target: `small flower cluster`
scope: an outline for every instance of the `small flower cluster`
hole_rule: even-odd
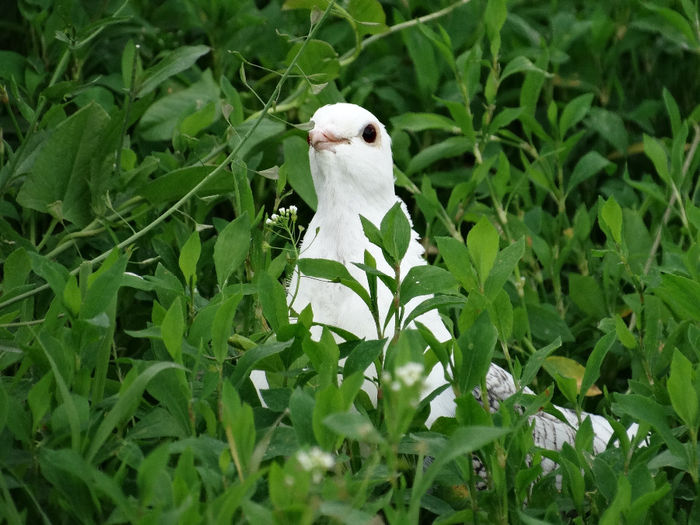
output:
[[[279,208],[278,213],[274,213],[265,221],[267,226],[272,226],[280,224],[286,224],[290,219],[293,223],[297,218],[297,207],[293,205],[290,205],[289,208],[281,207]]]
[[[314,483],[319,483],[322,479],[324,472],[332,468],[335,464],[334,456],[317,447],[313,447],[308,451],[301,450],[296,453],[296,458],[302,469],[308,472],[312,472],[312,479]]]
[[[424,379],[423,375],[424,369],[422,364],[414,362],[410,362],[397,368],[394,374],[395,378],[388,372],[384,372],[382,375],[383,382],[389,386],[391,390],[396,392],[413,387],[418,384],[422,387]]]

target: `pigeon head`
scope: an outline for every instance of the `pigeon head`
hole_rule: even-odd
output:
[[[391,140],[384,126],[372,113],[357,105],[346,103],[338,103],[321,107],[316,111],[311,119],[314,125],[308,136],[310,167],[319,201],[319,207],[337,205],[339,199],[354,200],[360,204],[367,205],[366,200],[370,203],[394,198]]]

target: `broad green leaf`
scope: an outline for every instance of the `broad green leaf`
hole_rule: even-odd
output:
[[[679,108],[673,96],[665,86],[662,91],[662,95],[670,121],[673,136],[677,135],[681,126],[681,117]]]
[[[618,479],[617,488],[615,497],[608,507],[604,511],[600,519],[600,525],[617,525],[623,521],[622,517],[626,511],[630,510],[631,500],[631,487],[630,482],[625,475],[620,475]]]
[[[588,275],[583,275],[576,273],[571,273],[568,278],[569,282],[569,294],[573,302],[585,314],[595,319],[601,319],[607,315],[607,309],[603,292],[598,279]]]
[[[201,78],[190,86],[158,98],[147,108],[137,125],[138,134],[148,141],[169,141],[180,123],[189,115],[195,113],[202,104],[217,103],[220,96],[220,91],[209,69],[202,73]]]
[[[599,219],[607,226],[607,230],[615,243],[620,245],[622,242],[622,209],[613,196],[611,195],[607,201],[599,208]]]
[[[496,115],[493,119],[490,124],[490,129],[496,132],[502,128],[504,128],[520,116],[522,112],[522,108],[505,108]]]
[[[661,276],[661,283],[658,287],[654,289],[654,294],[662,299],[667,305],[680,319],[699,322],[700,320],[700,282],[679,275],[671,274],[665,274]]]
[[[194,46],[181,46],[172,51],[166,52],[158,63],[144,71],[142,78],[138,79],[137,84],[136,97],[139,98],[146,95],[155,89],[167,79],[176,74],[190,68],[200,57],[209,52],[210,47],[202,45]]]
[[[354,20],[357,25],[357,31],[359,35],[370,34],[374,34],[384,32],[387,28],[385,22],[385,14],[381,4],[376,0],[350,0],[348,4],[347,10],[349,14]]]
[[[664,148],[658,139],[644,134],[643,138],[645,155],[651,160],[660,178],[665,182],[670,183],[670,177],[667,154]]]
[[[240,389],[245,380],[258,362],[270,356],[278,354],[288,348],[293,342],[293,338],[288,341],[271,343],[266,343],[245,351],[242,357],[238,360],[234,371],[229,380],[235,388]]]
[[[188,115],[181,121],[178,127],[180,134],[190,137],[195,137],[202,131],[214,123],[218,115],[217,106],[214,101],[210,101],[199,109]]]
[[[354,291],[369,307],[371,304],[370,297],[366,289],[355,279],[350,274],[348,270],[344,265],[337,261],[326,259],[299,259],[297,264],[299,269],[303,275],[317,278],[326,279],[332,282],[340,283]]]
[[[133,40],[131,38],[124,47],[121,58],[121,66],[122,82],[123,88],[130,90],[132,88],[134,68],[134,63],[137,59],[136,50],[136,46]]]
[[[209,166],[192,166],[173,170],[150,181],[139,189],[138,193],[152,203],[157,204],[176,200],[182,197],[196,185],[212,172],[213,168]],[[197,195],[203,197],[231,193],[236,189],[230,172],[220,171],[198,190]]]
[[[387,262],[394,264],[403,259],[411,240],[411,226],[407,217],[400,203],[396,202],[383,218],[380,225],[380,232],[382,236],[383,248],[390,256],[392,260]]]
[[[161,330],[162,338],[167,350],[174,362],[182,364],[182,347],[184,331],[185,329],[181,301],[177,299],[172,303],[165,316],[161,325]]]
[[[508,77],[514,74],[522,72],[532,72],[541,74],[543,76],[551,76],[551,74],[535,65],[527,57],[520,55],[509,61],[504,68],[500,76],[500,80],[501,82]]]
[[[626,348],[633,349],[637,347],[637,340],[622,319],[619,314],[615,314],[615,332],[618,339]],[[646,311],[646,305],[645,308]]]
[[[465,137],[450,137],[427,147],[414,156],[410,161],[405,173],[410,176],[423,170],[439,160],[447,158],[457,157],[471,150],[474,146],[473,141]]]
[[[696,431],[699,423],[698,418],[699,412],[698,393],[695,388],[694,374],[694,366],[677,348],[674,352],[671,367],[670,374],[667,381],[667,388],[672,406],[680,418],[692,432]]]
[[[559,123],[559,132],[561,138],[565,137],[568,130],[580,122],[585,117],[589,110],[594,97],[593,93],[587,93],[573,99],[567,104],[562,112]]]
[[[440,254],[444,260],[447,267],[454,277],[458,279],[463,287],[468,291],[470,291],[478,289],[478,279],[470,260],[469,256],[469,252],[465,244],[451,237],[438,237],[436,240]]]
[[[240,267],[247,257],[251,239],[250,234],[250,219],[246,211],[244,213],[226,226],[219,234],[214,247],[214,261],[218,283],[221,288],[225,287],[232,273]]]
[[[366,341],[361,341],[351,352],[348,356],[343,366],[343,374],[346,378],[356,372],[364,372],[381,354],[385,344],[386,340],[370,340]]]
[[[31,260],[27,252],[24,248],[17,248],[8,255],[5,260],[3,266],[3,274],[2,287],[5,294],[17,287],[24,285],[28,276],[31,271]]]
[[[499,237],[497,231],[486,217],[482,216],[469,232],[467,236],[467,247],[471,258],[478,273],[481,283],[485,283],[494,264],[498,251]]]
[[[590,108],[588,122],[590,127],[599,133],[600,137],[607,141],[621,153],[627,155],[628,135],[623,120],[618,114],[598,107]]]
[[[81,109],[59,124],[38,153],[31,172],[23,184],[16,200],[23,206],[50,214],[58,220],[67,220],[79,226],[85,226],[92,220],[93,214],[90,204],[99,200],[107,173],[111,172],[111,165],[107,160],[108,153],[114,153],[110,146],[111,142],[107,132],[110,121],[109,115],[98,105],[92,104]]]
[[[300,75],[312,84],[319,85],[331,82],[337,77],[340,66],[337,53],[329,42],[319,40],[311,40],[306,43],[305,51],[298,59],[293,70],[295,74]],[[285,60],[286,64],[290,64],[292,60],[297,54],[302,43],[298,42],[290,48]]]
[[[551,341],[559,337],[565,342],[574,341],[574,337],[565,320],[561,318],[554,307],[548,304],[538,304],[536,305],[528,305],[527,307],[530,326],[533,336],[542,341]]]
[[[501,289],[499,293],[495,296],[489,309],[493,322],[497,329],[501,341],[508,341],[512,335],[513,321],[513,308],[508,294],[505,290]]]
[[[512,274],[518,263],[525,253],[525,238],[523,236],[518,240],[497,253],[492,267],[484,285],[484,291],[487,296],[492,299],[502,291],[505,284]]]
[[[179,266],[187,283],[196,282],[196,268],[201,252],[201,244],[198,231],[194,230],[181,249],[178,261]]]
[[[425,472],[417,485],[413,487],[412,493],[418,498],[429,490],[439,472],[449,463],[459,457],[463,457],[508,434],[511,430],[507,428],[502,428],[479,426],[471,426],[467,427],[459,427],[445,444]]]
[[[458,371],[457,375],[461,392],[469,392],[476,386],[480,385],[489,368],[497,339],[498,332],[491,322],[487,312],[482,312],[472,326],[458,338],[457,343],[461,352],[461,363],[457,363]]]
[[[594,150],[587,153],[578,161],[568,182],[566,191],[568,195],[573,189],[586,180],[592,177],[602,170],[614,166],[611,162]]]
[[[667,411],[653,399],[647,396],[638,394],[614,394],[614,402],[612,406],[614,412],[619,415],[624,414],[631,416],[634,420],[647,422],[658,432],[665,442],[672,454],[677,458],[681,458],[685,461],[687,457],[685,449],[681,443],[674,435],[667,419]]]
[[[416,297],[442,292],[456,291],[457,283],[451,273],[441,268],[435,266],[425,265],[423,266],[415,266],[411,268],[401,282],[400,295],[401,303],[405,305],[412,299]]]

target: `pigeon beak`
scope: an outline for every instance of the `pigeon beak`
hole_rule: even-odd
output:
[[[339,137],[329,130],[317,129],[312,129],[308,135],[308,144],[318,152],[325,150],[335,152],[335,147],[339,144],[351,142],[347,138]]]

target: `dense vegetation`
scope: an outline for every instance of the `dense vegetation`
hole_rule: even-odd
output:
[[[697,2],[682,0],[588,2],[571,0],[345,1],[329,6],[325,0],[247,1],[21,0],[3,7],[0,39],[0,521],[10,523],[326,523],[564,523],[683,523],[700,521],[700,242],[700,22]],[[364,370],[381,355],[382,341],[309,340],[310,311],[290,324],[283,285],[298,255],[295,245],[317,202],[308,170],[305,124],[317,106],[342,99],[364,105],[384,121],[392,137],[398,190],[408,205],[433,267],[421,282],[438,297],[432,302],[455,329],[455,343],[441,346],[424,331],[401,330],[382,364],[393,382],[411,361],[448,362],[459,397],[457,415],[425,429],[426,406],[417,404],[418,384],[388,389],[377,408],[359,388]],[[619,445],[592,457],[590,425],[583,424],[575,444],[557,452],[534,449],[526,414],[553,408],[552,403],[606,415],[618,430]],[[539,395],[518,397],[491,416],[470,396],[493,358]],[[402,233],[388,219],[376,238],[393,257]],[[264,409],[248,377],[252,369],[269,371]],[[379,285],[399,288],[403,299],[427,289],[383,277]],[[470,467],[474,452],[490,472],[484,489]],[[630,444],[622,425],[641,423],[641,437]],[[540,462],[545,455],[560,464],[556,472],[542,476]]]

